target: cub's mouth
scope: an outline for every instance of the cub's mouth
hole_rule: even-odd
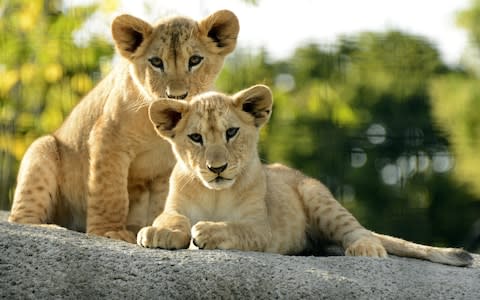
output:
[[[228,178],[218,175],[218,176],[208,181],[206,181],[202,180],[204,184],[207,188],[215,190],[219,190],[226,189],[232,186],[236,179],[232,178]]]
[[[232,181],[233,179],[226,178],[221,176],[217,176],[217,177],[213,179],[210,181],[208,182],[210,183],[214,182],[218,184],[219,183],[221,183],[227,181]]]

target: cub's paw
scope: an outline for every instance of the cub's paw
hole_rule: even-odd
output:
[[[387,257],[387,253],[385,249],[381,243],[377,238],[373,237],[362,237],[354,242],[346,249],[345,254],[349,256],[359,256],[380,257]]]
[[[38,227],[51,229],[60,230],[68,230],[67,228],[54,224],[36,224],[33,226],[38,226]]]
[[[194,245],[201,249],[233,249],[234,247],[232,241],[231,242],[232,237],[228,233],[226,229],[226,225],[223,223],[209,222],[201,221],[196,224],[192,229],[192,236]]]
[[[135,243],[135,235],[131,232],[127,230],[123,229],[117,230],[113,230],[107,231],[95,229],[89,229],[86,234],[92,235],[96,235],[105,237],[113,239],[125,241],[131,243]]]
[[[190,233],[175,229],[161,228],[157,227],[149,226],[143,228],[138,232],[137,237],[137,244],[143,247],[150,248],[159,248],[172,250],[179,249],[184,249],[188,247],[191,239]]]
[[[113,239],[120,240],[135,244],[136,243],[135,234],[128,230],[119,230],[117,231],[109,231],[104,234],[105,237]]]

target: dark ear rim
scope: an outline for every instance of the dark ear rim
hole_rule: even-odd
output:
[[[237,93],[233,96],[236,107],[246,113],[250,114],[254,119],[254,124],[256,127],[260,127],[267,123],[272,113],[273,101],[273,96],[271,91],[269,87],[265,85],[255,85],[251,87],[241,91]]]
[[[123,14],[118,16],[113,20],[111,28],[112,36],[118,51],[122,56],[128,59],[133,58],[138,51],[140,47],[144,45],[153,32],[153,27],[148,23],[138,18],[128,14]]]
[[[175,129],[181,120],[188,109],[188,105],[186,102],[164,98],[162,99],[156,100],[149,104],[148,113],[149,119],[154,127],[155,131],[161,136],[165,138],[175,138]]]
[[[199,24],[200,34],[206,37],[215,44],[219,54],[226,55],[230,53],[235,49],[240,28],[239,22],[237,16],[232,12],[228,10],[218,10],[197,23]]]

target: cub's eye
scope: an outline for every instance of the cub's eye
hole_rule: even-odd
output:
[[[149,58],[148,60],[153,67],[159,69],[163,71],[164,69],[164,65],[162,59],[156,56]]]
[[[233,127],[228,129],[227,128],[226,135],[227,142],[232,138],[238,133],[239,129],[238,127]]]
[[[202,62],[203,58],[203,57],[198,55],[194,55],[190,57],[188,65],[189,69],[191,69],[196,66],[198,65]]]
[[[201,135],[197,133],[192,133],[194,134],[189,134],[188,137],[195,143],[199,143],[197,144],[203,145],[203,139]]]

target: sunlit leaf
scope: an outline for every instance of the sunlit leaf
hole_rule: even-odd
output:
[[[0,72],[0,79],[1,77],[0,84],[0,95],[1,97],[5,97],[12,87],[16,84],[19,79],[19,72],[16,70],[7,70],[9,71]]]
[[[81,94],[85,94],[93,88],[93,83],[91,79],[88,75],[83,73],[78,73],[80,74],[75,74],[71,79],[71,84],[73,91],[75,91]]]
[[[41,13],[42,5],[42,1],[28,1],[23,7],[18,17],[19,19],[19,26],[21,30],[26,31],[30,31],[37,25],[42,12]]]
[[[23,64],[20,68],[20,80],[21,80],[23,84],[29,84],[39,75],[37,74],[38,68],[35,64],[27,63],[25,64]]]
[[[117,0],[103,0],[105,1],[101,1],[100,10],[104,12],[109,13],[114,11],[117,10],[117,9],[119,5],[119,1]]]
[[[48,64],[44,69],[44,77],[47,82],[52,83],[58,81],[62,77],[63,73],[63,69],[61,65],[57,63],[51,63],[53,64]]]

